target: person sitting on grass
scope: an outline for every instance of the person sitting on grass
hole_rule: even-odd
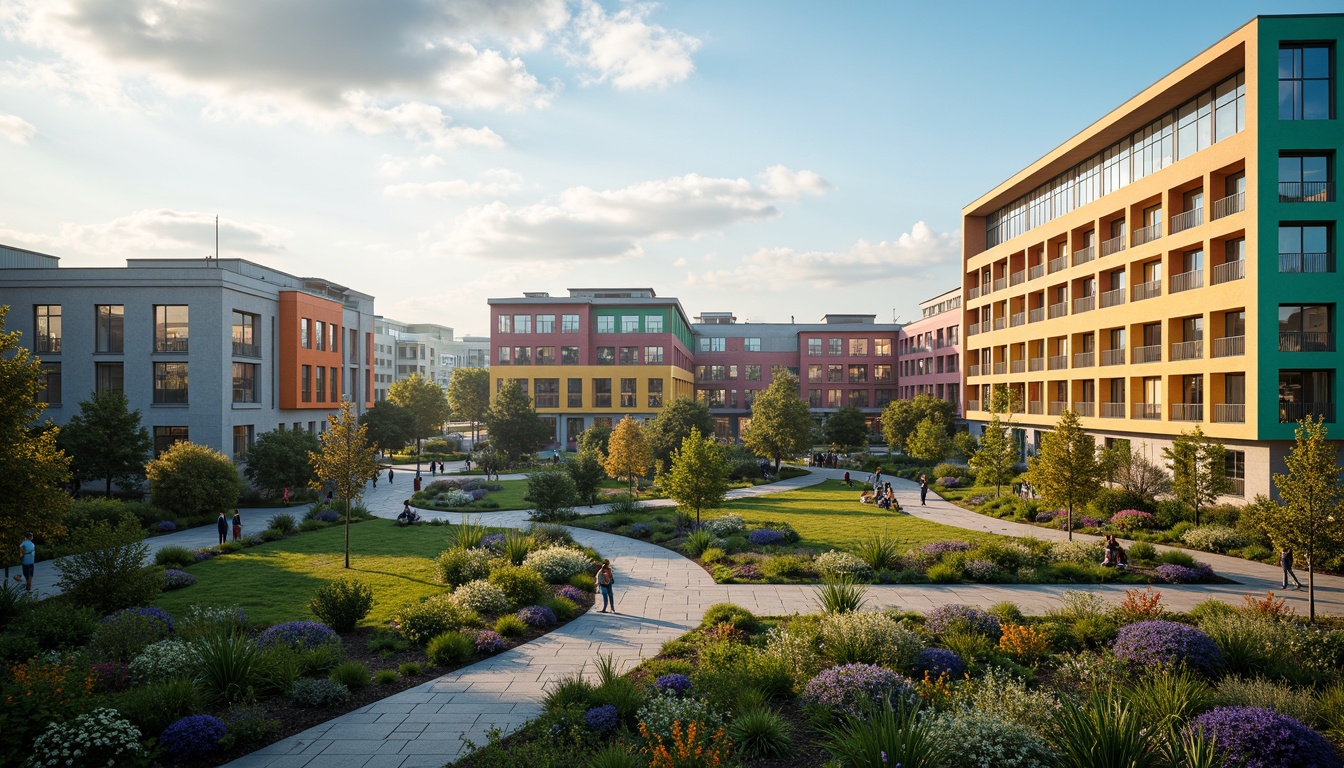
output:
[[[865,504],[872,503],[874,499],[874,492],[870,490],[861,492],[859,499],[861,504]]]

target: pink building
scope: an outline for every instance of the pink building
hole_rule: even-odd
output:
[[[928,393],[958,405],[956,413],[960,414],[961,353],[960,336],[962,289],[956,288],[921,303],[922,318],[902,327],[898,336],[897,360],[900,398],[913,399],[917,394]]]

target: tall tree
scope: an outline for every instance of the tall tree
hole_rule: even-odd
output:
[[[1288,473],[1274,473],[1273,482],[1280,495],[1278,514],[1267,515],[1263,521],[1271,539],[1277,547],[1290,549],[1304,556],[1308,569],[1309,619],[1315,621],[1314,566],[1344,550],[1344,490],[1341,486],[1341,475],[1344,471],[1338,465],[1338,444],[1327,440],[1327,431],[1321,418],[1313,419],[1309,417],[1300,422],[1295,430],[1295,443],[1285,460]]]
[[[806,451],[811,444],[813,422],[806,402],[800,399],[798,378],[784,369],[776,369],[771,384],[756,397],[751,406],[751,421],[743,436],[745,447],[757,455],[772,458],[777,473],[782,459]]]
[[[977,482],[983,485],[995,485],[996,497],[1000,496],[1001,487],[1013,478],[1016,465],[1020,457],[1018,447],[1007,428],[1001,421],[998,413],[993,413],[979,442],[979,449],[970,457],[969,466],[976,471]]]
[[[1030,459],[1028,465],[1028,480],[1046,503],[1064,508],[1066,512],[1070,540],[1072,539],[1074,511],[1082,509],[1098,493],[1103,475],[1103,467],[1098,458],[1094,438],[1082,429],[1077,414],[1071,410],[1065,410],[1054,430],[1043,434],[1038,455]]]
[[[244,486],[236,467],[229,457],[211,447],[183,441],[175,444],[146,465],[146,474],[151,484],[150,492],[152,503],[156,506],[179,514],[191,516],[217,513],[234,505]]]
[[[473,445],[479,438],[479,424],[484,422],[489,408],[489,395],[490,377],[488,369],[478,368],[456,368],[452,373],[447,392],[447,396],[455,419],[471,422]]]
[[[366,483],[370,481],[378,471],[374,447],[367,437],[367,426],[359,425],[349,401],[341,403],[341,411],[329,420],[329,429],[321,435],[321,450],[308,453],[315,476],[311,486],[319,490],[329,482],[343,501],[345,509],[345,539],[344,568],[350,568],[350,513],[352,500],[361,496]]]
[[[416,438],[416,419],[414,414],[407,408],[387,400],[377,402],[360,417],[360,423],[368,427],[368,438],[381,452],[390,453],[399,451]]]
[[[604,467],[609,475],[615,478],[626,478],[629,483],[629,491],[632,497],[637,493],[637,478],[647,473],[653,464],[653,454],[645,433],[643,425],[627,415],[613,429],[609,444],[609,452],[603,462]]]
[[[509,460],[518,461],[531,457],[542,446],[550,432],[548,425],[538,416],[533,408],[532,401],[516,380],[508,380],[492,400],[485,419],[490,445]]]
[[[417,373],[407,378],[393,383],[388,389],[387,400],[408,409],[415,415],[415,437],[417,444],[417,473],[419,470],[419,450],[421,440],[442,433],[444,423],[449,419],[451,411],[447,395],[442,387]]]
[[[247,452],[244,474],[255,486],[272,491],[278,491],[285,488],[300,489],[310,486],[315,474],[308,456],[321,448],[317,436],[302,430],[280,430],[276,429],[259,435],[254,444]]]
[[[927,393],[922,393],[909,400],[894,400],[884,410],[881,417],[883,435],[892,450],[905,450],[907,441],[915,432],[922,421],[939,415],[951,438],[956,412],[954,404]]]
[[[1198,425],[1192,431],[1181,433],[1163,452],[1169,463],[1172,473],[1171,491],[1180,502],[1193,510],[1194,524],[1198,527],[1200,509],[1213,503],[1219,496],[1232,490],[1232,484],[1226,474],[1226,450],[1221,442],[1209,439]]]
[[[646,432],[659,472],[666,472],[670,466],[672,456],[679,448],[682,442],[692,430],[699,430],[702,435],[709,435],[713,433],[713,420],[707,405],[692,398],[683,396],[677,398],[666,404],[663,408],[647,426]]]
[[[920,421],[915,431],[906,441],[905,452],[911,457],[928,462],[940,461],[951,452],[952,442],[942,415],[936,413]]]
[[[586,451],[592,452],[603,458],[609,452],[609,442],[613,429],[605,424],[595,423],[583,431],[579,436],[577,446],[581,452]]]
[[[70,477],[70,457],[58,447],[59,431],[54,428],[32,429],[46,407],[36,399],[43,385],[40,361],[20,345],[20,333],[3,330],[9,306],[0,306],[0,560],[7,568],[18,561],[19,546],[27,531],[44,540],[64,533],[62,522],[71,502],[63,487]]]
[[[869,432],[867,421],[863,415],[856,407],[846,406],[829,415],[821,428],[826,442],[842,452],[847,453],[852,449],[867,445]]]
[[[130,410],[128,400],[122,392],[93,393],[90,398],[79,403],[80,409],[61,430],[59,443],[71,456],[71,470],[79,480],[105,480],[105,495],[110,497],[114,481],[121,487],[129,487],[144,477],[145,464],[150,457],[153,443],[148,430],[142,425],[140,410]]]
[[[721,447],[711,439],[704,438],[698,428],[693,428],[673,455],[670,471],[660,476],[660,485],[680,507],[692,507],[695,511],[697,528],[700,524],[701,510],[720,507],[729,488],[728,470]]]

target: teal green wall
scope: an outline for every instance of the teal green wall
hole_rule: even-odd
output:
[[[616,318],[616,327],[618,333],[620,328],[620,320],[621,316],[662,317],[664,332],[672,332],[684,344],[688,351],[693,349],[693,338],[690,328],[681,318],[681,313],[670,307],[622,307],[620,308],[609,308],[595,309],[593,313],[594,317],[603,316]],[[643,323],[641,319],[641,332],[643,332]]]
[[[1344,100],[1344,80],[1341,76],[1341,42],[1344,38],[1344,16],[1315,16],[1301,18],[1260,17],[1258,44],[1258,66],[1253,68],[1258,79],[1258,160],[1260,172],[1257,184],[1259,245],[1257,257],[1259,321],[1256,328],[1258,356],[1258,438],[1262,440],[1293,440],[1294,425],[1278,423],[1278,377],[1280,369],[1335,369],[1333,398],[1339,419],[1344,417],[1339,370],[1344,359],[1341,349],[1341,311],[1344,307],[1344,273],[1310,274],[1279,274],[1277,252],[1279,222],[1334,222],[1334,241],[1331,245],[1338,263],[1344,204],[1340,202],[1340,172],[1344,154],[1344,122],[1340,121]],[[1334,119],[1322,121],[1279,121],[1278,116],[1278,54],[1280,42],[1334,41]],[[1278,158],[1281,150],[1326,150],[1335,152],[1333,175],[1336,201],[1329,203],[1278,203]],[[1336,353],[1282,353],[1278,351],[1278,306],[1283,303],[1335,303],[1334,326]],[[1331,431],[1339,434],[1339,428],[1332,424]]]

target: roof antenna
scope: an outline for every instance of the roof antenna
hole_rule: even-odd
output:
[[[217,262],[219,256],[219,218],[217,214],[215,218],[215,253],[214,257]]]

